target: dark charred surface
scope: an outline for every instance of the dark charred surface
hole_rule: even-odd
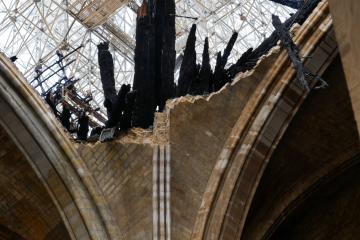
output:
[[[70,131],[71,122],[70,124],[71,114],[70,109],[68,107],[64,106],[63,109],[62,114],[61,112],[60,120],[63,126],[69,131]]]
[[[162,111],[165,106],[166,100],[174,96],[174,73],[176,52],[175,51],[175,1],[149,1],[149,4],[145,1],[138,11],[136,35],[135,65],[134,89],[136,92],[136,99],[134,105],[135,110],[133,116],[133,126],[138,127],[147,128],[153,124],[154,113],[157,107]]]
[[[172,0],[168,1],[164,1],[160,0],[156,2],[155,29],[155,52],[155,62],[156,90],[155,94],[156,96],[157,106],[159,106],[159,111],[163,110],[165,106],[166,100],[174,96],[174,73],[176,53],[175,48],[175,40],[176,35],[175,28],[175,1]]]
[[[181,64],[178,84],[175,88],[174,79],[175,59],[176,55],[175,48],[175,1],[148,0],[138,10],[136,36],[135,61],[135,72],[133,89],[135,93],[129,95],[129,100],[123,92],[116,96],[114,84],[113,63],[111,55],[106,44],[99,45],[99,61],[103,86],[105,97],[105,105],[108,110],[110,127],[119,123],[127,128],[130,126],[146,128],[152,125],[156,109],[163,110],[167,99],[174,97],[176,91],[176,96],[183,96],[187,94],[198,95],[209,93],[218,90],[227,83],[231,82],[238,73],[250,70],[256,66],[258,60],[277,44],[279,37],[275,32],[255,49],[250,49],[241,56],[236,63],[226,69],[227,62],[239,34],[235,31],[223,53],[218,52],[216,64],[213,74],[210,64],[209,47],[208,39],[205,40],[202,65],[196,63],[196,24],[192,26],[187,41]],[[302,24],[317,5],[320,0],[309,0],[303,4],[297,13],[293,15],[284,23],[284,27],[289,28],[296,23]],[[125,116],[125,102],[129,102]],[[135,110],[130,113],[130,108]]]
[[[274,2],[293,8],[296,9],[302,8],[300,7],[304,4],[304,0],[269,0]]]
[[[254,50],[250,49],[246,52],[241,57],[236,64],[232,65],[227,71],[227,77],[232,80],[238,73],[253,69],[256,65],[258,60],[264,55],[268,53],[271,48],[275,46],[280,39],[277,33],[273,32],[269,37]],[[299,10],[296,14],[292,15],[289,19],[285,21],[284,25],[288,30],[293,24],[297,23],[301,25],[303,23],[316,7],[321,0],[308,0]]]
[[[274,47],[280,39],[279,35],[275,32],[273,33],[261,44],[256,49],[250,48],[239,58],[237,62],[226,69],[226,65],[232,49],[237,39],[238,35],[236,32],[233,34],[222,56],[221,52],[217,53],[216,65],[213,75],[209,64],[208,53],[206,52],[208,47],[206,41],[205,44],[203,58],[203,64],[201,67],[200,74],[197,68],[196,61],[195,42],[196,40],[194,26],[189,35],[180,72],[179,83],[177,91],[177,96],[183,96],[187,94],[197,95],[209,92],[218,91],[221,87],[233,80],[238,73],[247,71],[253,69],[256,65],[259,59],[270,51],[270,49]],[[293,24],[297,23],[302,24],[319,3],[319,0],[310,0],[305,3],[300,5],[301,7],[296,14],[294,14],[283,24],[284,28],[289,29]],[[205,82],[208,82],[208,87],[206,91],[202,90],[204,89]],[[287,1],[295,4],[301,1]]]
[[[138,95],[134,111],[134,126],[146,128],[152,124],[154,115],[156,99],[155,98],[155,79],[154,50],[155,46],[154,31],[154,26],[148,13],[146,1],[138,11],[136,35],[135,62],[135,72],[133,89],[138,92]]]
[[[106,99],[112,102],[114,102],[116,97],[115,82],[114,75],[114,64],[112,56],[110,52],[109,51],[109,44],[107,43],[102,43],[98,45],[98,59],[100,70],[101,80],[104,93]]]
[[[89,118],[84,112],[82,113],[81,113],[79,118],[78,121],[78,129],[77,136],[79,140],[87,140],[87,137],[89,129]]]
[[[226,76],[225,67],[226,65],[231,52],[236,41],[238,36],[238,32],[234,32],[229,42],[228,43],[223,55],[219,52],[217,58],[214,75],[214,85],[213,90],[217,91],[228,82],[232,81]]]
[[[197,70],[195,45],[196,41],[196,25],[194,24],[191,29],[187,41],[184,53],[184,57],[180,69],[180,73],[178,83],[177,92],[177,96],[183,96],[189,93],[192,81],[196,78],[198,74]]]

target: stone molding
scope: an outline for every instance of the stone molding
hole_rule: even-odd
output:
[[[26,82],[26,81],[16,68],[5,56],[0,55],[0,101],[1,111],[0,122],[14,141],[22,151],[48,191],[59,211],[68,230],[70,236],[74,239],[120,239],[117,227],[113,223],[113,219],[102,194],[82,160],[77,154],[72,143],[64,132],[55,118],[51,115],[50,111]]]
[[[295,72],[288,61],[286,52],[282,50],[274,63],[273,68],[268,70],[267,74],[263,76],[264,81],[260,83],[257,89],[249,100],[218,159],[205,191],[191,239],[230,239],[230,235],[237,239],[241,238],[242,229],[256,188],[270,155],[284,132],[288,124],[307,95],[293,79]],[[318,59],[309,60],[304,64],[314,73],[321,74],[337,53],[336,42],[332,41],[331,51],[327,54],[317,47],[325,37],[332,25],[332,21],[329,15],[328,5],[326,1],[322,1],[305,23],[296,32],[295,41],[300,46],[302,55],[307,56],[315,50],[320,51]],[[231,214],[233,210],[242,212],[236,215],[242,217],[234,223],[230,221]],[[289,96],[285,96],[285,91],[289,92]],[[319,61],[314,64],[310,61]],[[259,63],[259,67],[265,63]]]

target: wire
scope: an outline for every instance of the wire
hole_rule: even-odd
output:
[[[289,26],[289,30],[295,22],[298,17],[299,16],[301,11],[305,8],[305,6],[308,2],[308,1],[304,1],[304,4],[302,6],[296,13],[293,20]],[[310,2],[311,0],[309,1]]]
[[[197,20],[199,19],[197,17],[193,17],[185,16],[174,14],[169,14],[169,16],[174,16],[180,18],[192,19],[196,21]]]

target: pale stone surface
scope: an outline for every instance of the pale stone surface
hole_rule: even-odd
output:
[[[333,0],[329,0],[331,14],[334,20],[334,23],[337,40],[339,44],[339,49],[342,57],[342,61],[344,68],[348,86],[351,95],[353,107],[359,130],[360,128],[360,69],[359,65],[360,61],[360,30],[359,25],[360,5],[360,1],[356,0],[349,0],[343,1]]]

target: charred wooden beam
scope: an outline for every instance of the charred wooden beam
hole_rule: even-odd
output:
[[[155,27],[153,23],[152,12],[153,7],[150,1],[148,5],[146,0],[145,0],[140,8],[139,7],[137,18],[136,36],[135,59],[135,71],[133,88],[137,93],[136,103],[134,108],[133,121],[133,126],[138,127],[147,128],[153,124],[154,113],[156,108],[155,86]]]
[[[70,103],[68,102],[64,102],[69,109],[72,114],[73,114],[79,118],[80,114],[81,114],[82,110],[78,110],[80,109],[74,106]],[[99,127],[99,124],[90,118],[89,119],[89,125],[92,129],[93,128]],[[101,116],[99,113],[94,110],[85,108],[79,108],[82,109],[86,109],[87,112],[96,118],[96,114],[99,114]],[[97,120],[99,120],[98,117]]]
[[[302,87],[307,91],[310,91],[310,85],[305,77],[310,77],[314,80],[319,81],[320,85],[314,88],[324,88],[328,86],[328,84],[318,76],[311,73],[306,70],[300,56],[300,51],[298,47],[294,42],[292,38],[288,28],[285,27],[278,16],[272,14],[272,23],[275,29],[275,31],[280,38],[282,47],[286,49],[288,53],[289,58],[293,65],[296,70],[297,75],[297,79]]]
[[[197,74],[196,68],[197,70],[196,61],[196,53],[195,49],[196,37],[196,26],[197,25],[193,24],[190,31],[187,41],[184,53],[182,64],[180,68],[180,72],[178,81],[177,92],[177,96],[183,96],[189,93],[192,81],[196,78],[198,73]]]
[[[217,91],[221,88],[221,84],[222,80],[225,76],[223,71],[221,69],[221,63],[222,59],[221,52],[218,52],[217,55],[216,62],[213,79],[213,85],[212,87],[213,91]]]
[[[292,63],[296,70],[297,74],[297,78],[300,83],[305,89],[309,91],[310,89],[309,85],[306,80],[305,77],[305,70],[299,54],[299,49],[292,39],[292,38],[288,29],[282,23],[279,17],[275,15],[272,15],[272,23],[275,29],[275,32],[278,36],[280,38],[282,47],[286,49],[288,51],[288,55]]]
[[[84,109],[89,112],[92,116],[102,123],[105,123],[106,121],[106,120],[97,110],[93,109],[89,103],[84,101],[81,99],[79,97],[76,93],[72,93],[71,91],[68,91],[66,94],[70,101],[71,100],[74,104],[75,102],[75,106],[80,109]],[[90,121],[90,125],[91,127],[98,126],[98,124],[94,122]],[[69,106],[73,106],[72,105],[71,103],[66,101]],[[74,106],[75,113],[77,111],[75,107]],[[74,111],[72,111],[73,112],[74,114]]]
[[[209,92],[209,88],[213,74],[210,63],[209,46],[209,41],[207,36],[205,40],[204,48],[202,56],[202,64],[200,72],[200,87],[202,90],[202,94]]]
[[[271,35],[260,44],[256,49],[245,52],[239,60],[227,70],[227,77],[232,80],[238,73],[247,71],[255,67],[259,58],[268,53],[270,49],[274,47],[280,39],[277,33],[274,31]],[[317,6],[321,0],[307,0],[301,8],[294,14],[288,19],[284,22],[284,26],[289,30],[294,23],[303,24],[307,18]]]
[[[110,52],[109,51],[109,44],[107,43],[100,43],[98,46],[98,59],[100,70],[100,71],[102,86],[104,93],[105,100],[104,104],[107,110],[108,118],[110,118],[112,114],[112,110],[114,103],[115,105],[116,97],[115,81],[114,74],[114,64],[112,56]]]
[[[196,70],[197,76],[192,80],[190,92],[189,93],[193,95],[201,95],[209,92],[209,88],[210,82],[212,79],[212,71],[210,63],[209,49],[209,45],[208,38],[206,38],[205,41],[204,48],[202,56],[202,66],[198,65]]]
[[[54,95],[50,92],[46,94],[45,98],[45,102],[48,104],[55,115],[56,117],[58,114],[56,107],[56,104]]]
[[[218,54],[218,56],[215,68],[214,77],[214,90],[216,91],[218,90],[228,82],[232,79],[228,79],[226,74],[225,67],[227,63],[229,57],[236,41],[238,36],[238,32],[234,32],[231,38],[228,43],[223,55],[221,57],[221,53]]]
[[[132,126],[132,117],[135,104],[136,95],[137,93],[136,91],[132,91],[127,93],[125,99],[124,112],[120,120],[120,129],[125,131],[131,128]]]
[[[236,32],[234,32],[231,37],[224,51],[224,53],[222,57],[222,61],[221,63],[223,68],[225,68],[225,66],[227,63],[229,57],[233,48],[238,37],[238,33]]]
[[[237,73],[242,72],[243,72],[256,65],[256,61],[252,61],[253,53],[253,48],[251,48],[242,54],[242,55],[235,64],[234,64],[228,69],[227,70],[227,78],[229,79],[233,79]]]
[[[126,94],[131,91],[131,87],[130,85],[122,84],[122,85],[117,95],[117,97],[114,103],[108,120],[105,127],[108,128],[112,128],[117,126],[119,122],[125,108],[125,102]]]
[[[133,88],[136,92],[135,108],[133,116],[133,125],[137,127],[147,128],[153,124],[154,113],[157,107],[162,111],[165,106],[166,100],[174,96],[174,73],[176,53],[175,50],[175,0],[164,1],[156,0],[150,0],[144,1],[142,6],[138,9],[136,36],[135,61],[135,69],[134,86]]]
[[[71,122],[70,124],[71,114],[69,107],[64,104],[63,105],[63,109],[60,116],[60,120],[62,124],[65,128],[66,129],[70,132]]]
[[[157,0],[156,3],[155,26],[155,64],[156,94],[156,103],[159,108],[159,112],[163,110],[165,106],[166,100],[174,96],[174,73],[176,56],[175,45],[176,38],[175,21],[175,0]]]
[[[86,114],[85,112],[81,112],[81,113],[78,120],[78,127],[77,136],[79,140],[87,140],[87,138],[89,130],[89,118]]]

